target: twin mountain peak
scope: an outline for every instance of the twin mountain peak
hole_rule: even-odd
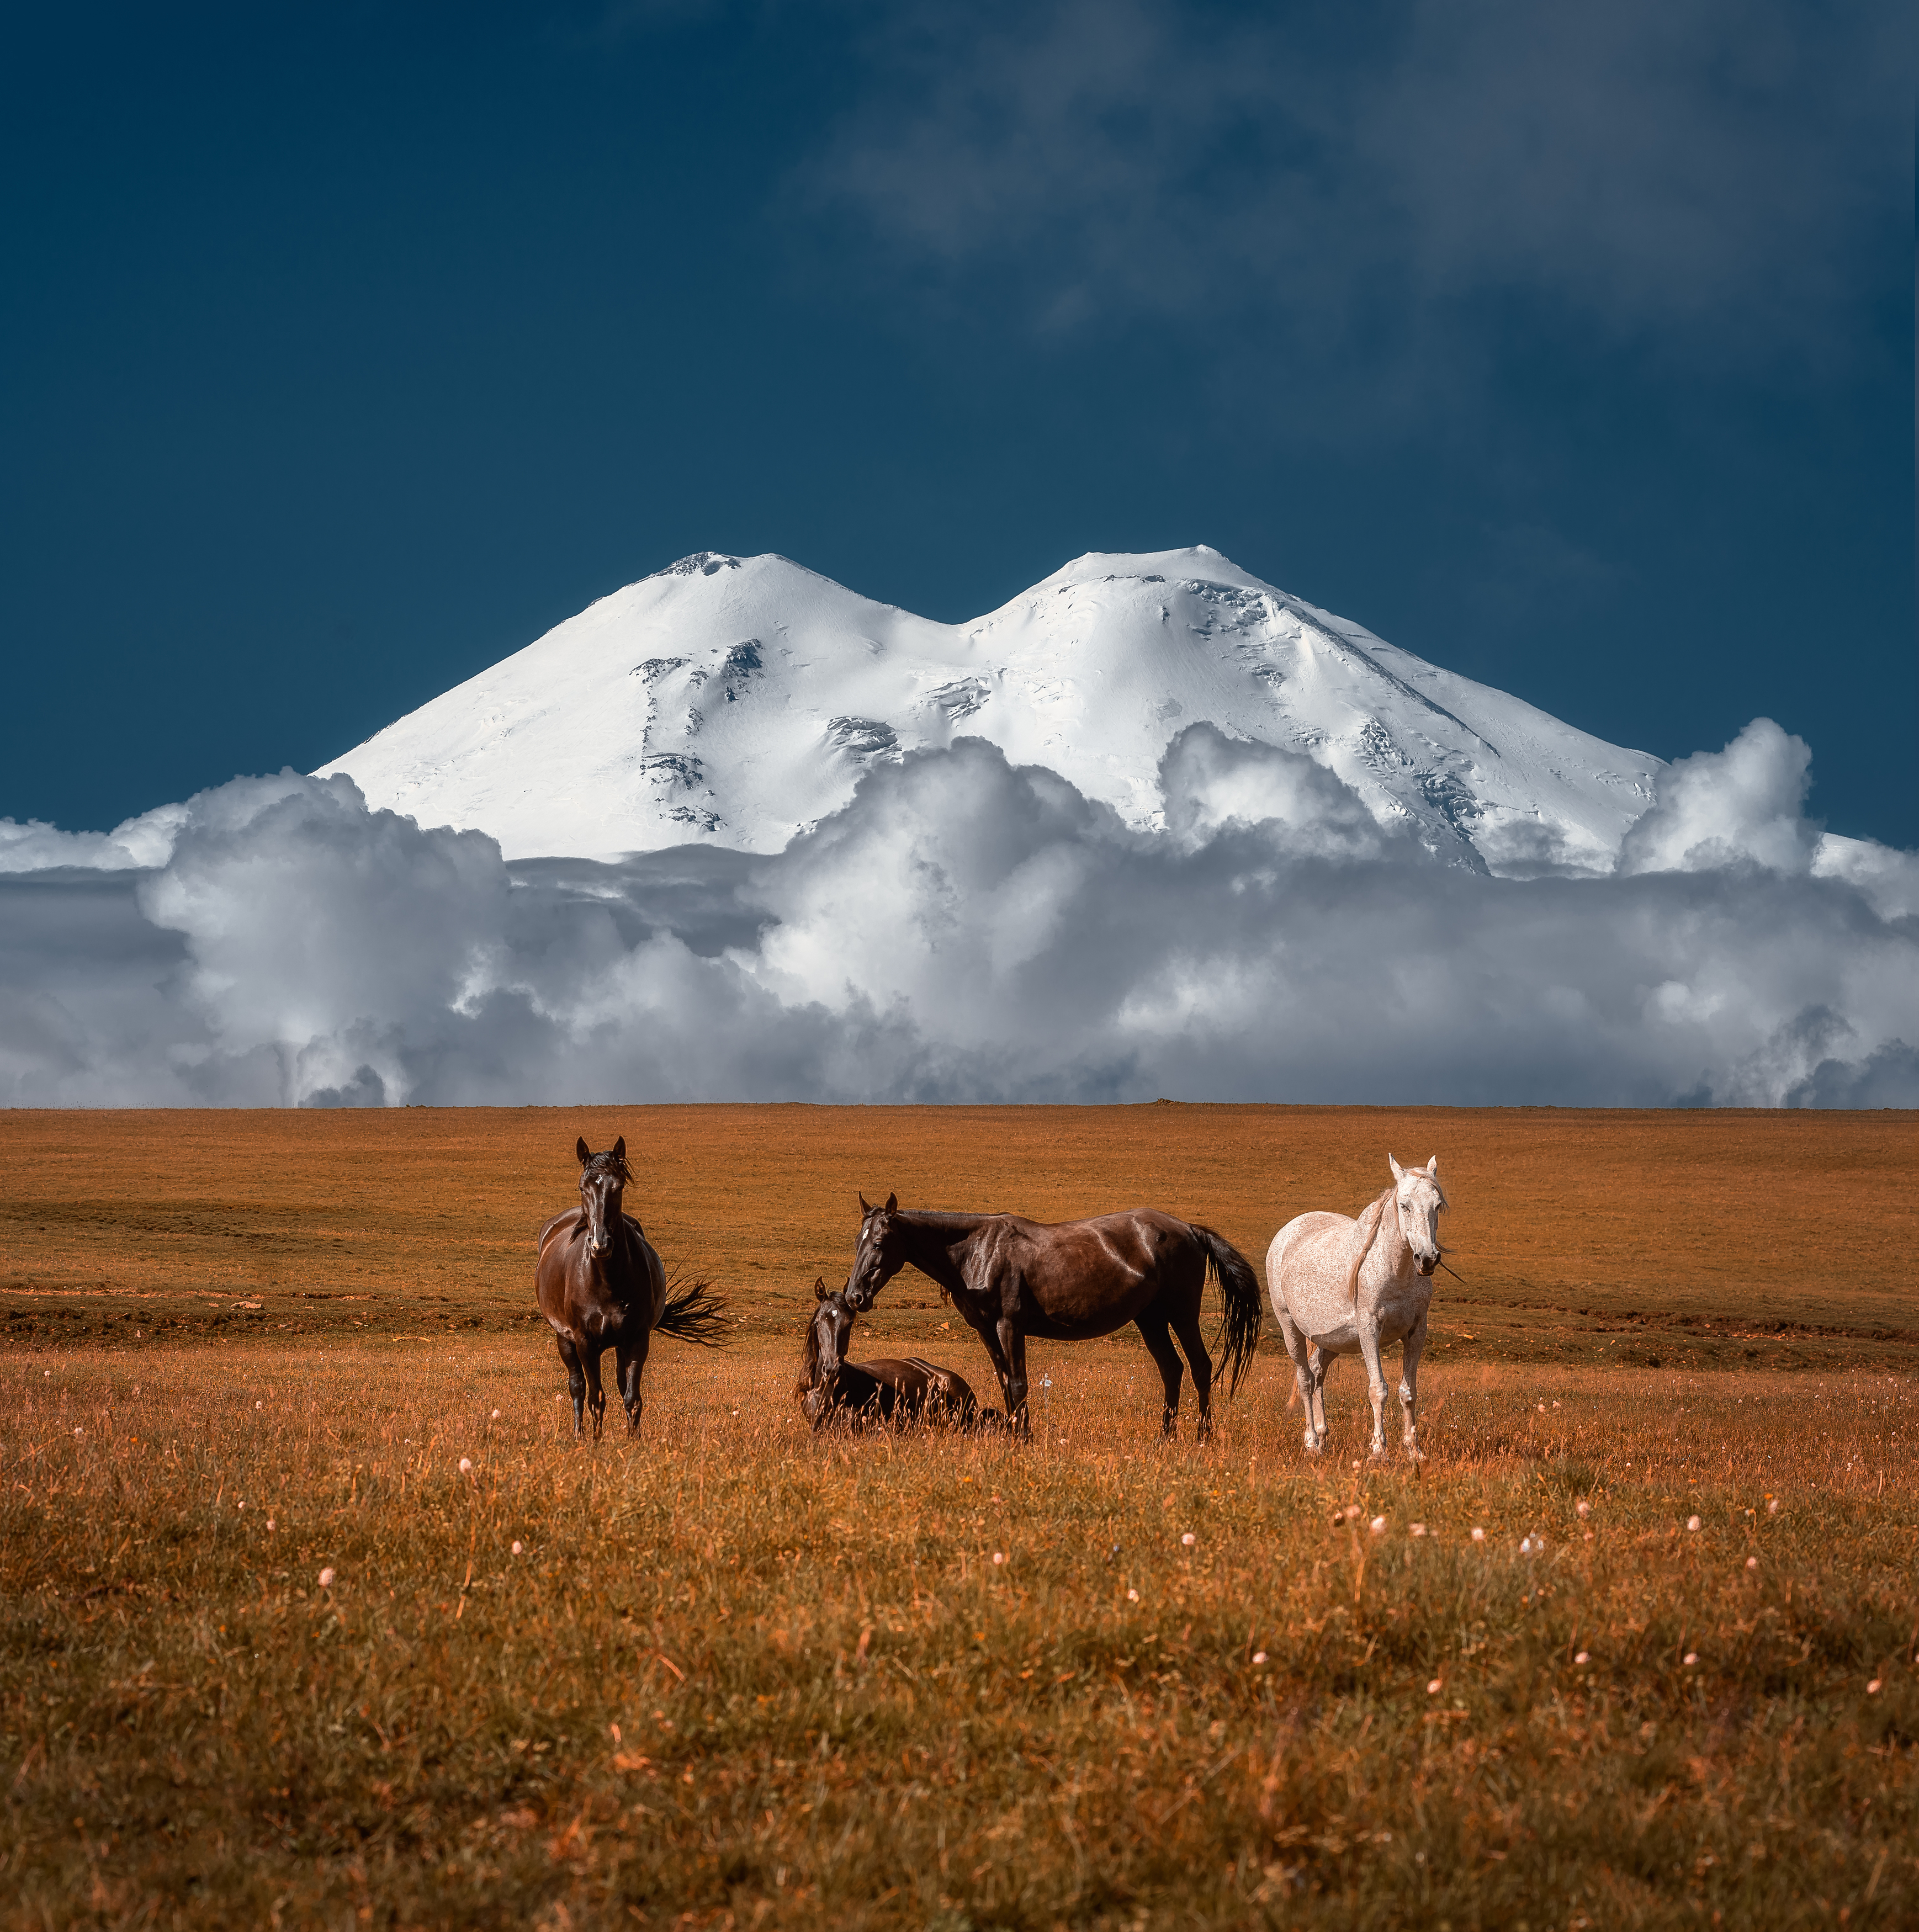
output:
[[[322,770],[350,774],[372,806],[494,835],[509,857],[605,857],[694,842],[768,854],[846,805],[867,770],[970,736],[991,741],[1015,764],[1047,766],[1143,832],[1165,824],[1161,762],[1177,735],[1200,723],[1230,739],[1305,754],[1348,786],[1380,826],[1409,832],[1443,862],[1512,876],[1610,872],[1626,830],[1653,800],[1661,761],[1581,733],[1515,698],[1441,669],[1251,575],[1207,546],[1143,554],[1089,554],[981,619],[947,626],[863,597],[779,556],[694,555],[605,597],[521,650],[389,726]]]

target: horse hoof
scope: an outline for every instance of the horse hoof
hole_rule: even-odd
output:
[[[1317,1456],[1322,1453],[1320,1441],[1310,1433],[1304,1438],[1304,1448],[1309,1455]]]

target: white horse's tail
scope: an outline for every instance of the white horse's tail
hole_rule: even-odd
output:
[[[1394,1196],[1395,1189],[1389,1186],[1362,1213],[1356,1227],[1353,1258],[1349,1267],[1347,1287],[1350,1300],[1357,1307],[1359,1274],[1383,1225],[1386,1208]],[[1368,1216],[1371,1223],[1370,1228],[1366,1226]]]

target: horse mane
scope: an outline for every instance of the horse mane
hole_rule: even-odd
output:
[[[1386,1207],[1396,1192],[1396,1184],[1385,1190],[1362,1214],[1356,1226],[1356,1252],[1348,1269],[1347,1286],[1348,1298],[1357,1307],[1359,1276],[1365,1261],[1377,1240],[1384,1220]],[[1372,1216],[1372,1226],[1362,1243],[1357,1239],[1368,1215]]]
[[[820,1366],[820,1349],[816,1306],[808,1314],[806,1337],[802,1358],[802,1378],[795,1385],[795,1394],[803,1396],[818,1384]]]
[[[623,1183],[630,1184],[634,1180],[632,1170],[626,1158],[610,1150],[593,1153],[584,1166],[584,1172],[598,1171],[612,1173]]]

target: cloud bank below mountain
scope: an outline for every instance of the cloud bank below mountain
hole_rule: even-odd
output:
[[[86,838],[40,827],[0,879],[0,1100],[11,1106],[450,1104],[737,1100],[1106,1102],[1152,1099],[1479,1104],[1919,1105],[1919,856],[1824,837],[1803,819],[1806,747],[1760,720],[1724,752],[1680,761],[1610,878],[1498,880],[1449,867],[1377,824],[1348,789],[1311,759],[1195,726],[1175,740],[1161,767],[1167,830],[1142,833],[1057,776],[970,739],[871,772],[848,806],[772,857],[688,848],[622,861],[504,861],[492,839],[374,812],[344,778],[239,779],[170,810],[164,862],[110,872]]]

